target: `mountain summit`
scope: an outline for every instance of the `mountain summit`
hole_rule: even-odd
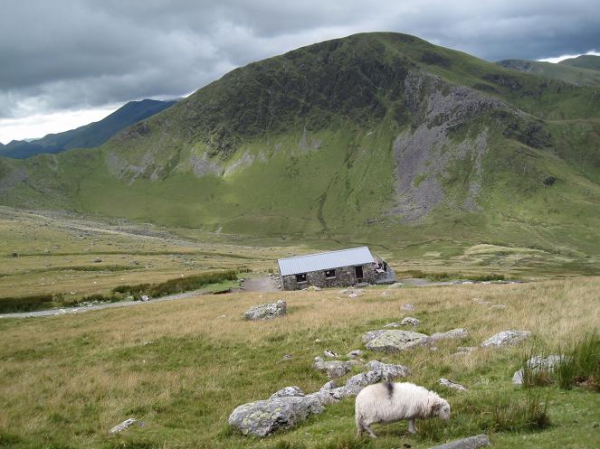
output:
[[[402,34],[372,33],[319,43],[234,70],[165,111],[124,130],[94,152],[79,150],[55,156],[38,156],[26,162],[0,160],[0,201],[4,204],[29,207],[57,207],[166,224],[235,233],[329,236],[382,240],[457,239],[519,243],[555,248],[562,246],[585,252],[599,246],[594,231],[600,224],[600,111],[597,87],[583,87],[518,72]]]

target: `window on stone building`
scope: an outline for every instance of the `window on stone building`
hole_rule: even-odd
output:
[[[300,274],[296,274],[296,281],[299,283],[307,282],[307,275],[306,273],[302,273]]]
[[[331,279],[336,277],[336,270],[334,269],[330,270],[326,270],[325,273],[324,271],[326,279]]]

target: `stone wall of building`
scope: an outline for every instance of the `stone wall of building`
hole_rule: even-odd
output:
[[[325,271],[323,270],[306,273],[306,282],[298,282],[296,275],[283,276],[282,281],[284,290],[297,290],[305,288],[312,285],[322,288],[335,287],[345,287],[354,285],[360,282],[375,283],[376,275],[374,268],[372,264],[366,264],[362,266],[363,270],[363,277],[360,281],[356,275],[356,266],[336,268],[334,277],[327,277]]]

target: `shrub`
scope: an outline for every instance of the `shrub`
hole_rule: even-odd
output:
[[[131,286],[123,285],[114,288],[111,293],[116,293],[133,296],[136,300],[140,299],[142,295],[146,295],[150,297],[158,297],[171,294],[194,290],[210,284],[218,283],[229,280],[237,280],[237,275],[235,271],[225,271],[223,272],[211,272],[190,276],[172,279],[162,283],[156,284],[140,284]]]
[[[0,312],[3,313],[26,312],[41,310],[49,308],[55,299],[56,295],[50,294],[44,294],[42,295],[34,295],[22,297],[10,297],[0,298]]]

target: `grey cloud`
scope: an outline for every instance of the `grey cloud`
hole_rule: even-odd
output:
[[[589,51],[600,42],[600,15],[594,1],[473,1],[410,0],[406,1],[380,0],[367,2],[358,0],[286,2],[281,0],[203,0],[28,0],[4,0],[0,24],[0,118],[25,114],[33,104],[42,112],[105,105],[145,97],[179,96],[193,91],[214,80],[232,68],[326,39],[367,31],[393,31],[413,34],[437,44],[463,51],[491,61],[508,58],[534,59]]]

